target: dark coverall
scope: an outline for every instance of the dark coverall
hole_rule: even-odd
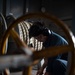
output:
[[[67,59],[68,53],[64,53],[66,54],[60,54],[56,56],[48,58],[48,64],[47,62],[46,72],[48,72],[52,74],[53,75],[65,75],[66,70],[67,66]],[[49,35],[47,40],[43,43],[43,46],[46,48],[56,46],[67,45],[68,44],[66,40],[64,38],[52,31],[50,35]]]

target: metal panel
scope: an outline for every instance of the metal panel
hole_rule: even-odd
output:
[[[13,16],[14,14],[16,18],[21,16],[22,14],[23,16],[23,4],[24,6],[23,0],[10,0],[8,1],[7,2],[7,6],[8,10],[7,8],[7,14],[12,13],[13,13]]]

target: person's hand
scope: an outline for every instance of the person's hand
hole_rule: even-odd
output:
[[[42,75],[43,73],[43,69],[39,69],[41,70],[38,70],[36,75]]]

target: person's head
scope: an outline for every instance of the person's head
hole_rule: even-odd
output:
[[[47,27],[46,27],[40,22],[34,22],[32,26],[30,27],[29,32],[29,36],[30,38],[33,37],[38,40],[38,41],[43,42],[46,40],[47,36],[49,36],[49,32]]]

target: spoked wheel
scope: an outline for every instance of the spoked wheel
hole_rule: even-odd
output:
[[[26,14],[26,15],[19,18],[11,24],[9,28],[7,30],[3,38],[2,43],[2,47],[1,45],[2,49],[1,47],[2,53],[3,54],[7,53],[6,52],[5,49],[5,45],[6,43],[5,42],[9,35],[11,35],[14,39],[19,48],[24,47],[22,48],[27,48],[28,46],[23,42],[19,39],[19,37],[13,29],[16,25],[19,25],[17,24],[27,19],[34,18],[44,18],[49,20],[53,22],[62,29],[66,36],[68,40],[68,45],[55,47],[47,48],[43,50],[39,51],[37,51],[33,52],[32,57],[33,61],[34,61],[41,58],[46,57],[51,57],[62,53],[69,52],[68,59],[69,57],[68,62],[67,72],[66,75],[75,75],[75,71],[74,73],[75,67],[75,59],[74,61],[75,55],[75,38],[71,31],[70,30],[67,26],[66,24],[65,24],[57,18],[54,16],[49,14],[43,13],[29,13],[31,14]],[[27,70],[24,72],[27,72],[22,74],[26,75],[30,75],[30,71],[31,71],[29,67],[30,67],[32,66],[28,66]]]
[[[5,18],[1,12],[0,15],[0,54],[2,54],[1,49],[1,47],[3,36],[6,30],[7,30],[7,26]],[[5,51],[7,51],[8,45],[8,37],[5,42]],[[5,75],[5,72],[1,72],[0,74],[4,73]]]
[[[1,42],[2,44],[3,35],[7,29],[7,25],[4,17],[2,13],[0,13],[0,50],[1,48]],[[8,41],[8,37],[6,41],[6,45],[5,48],[7,52]],[[0,53],[1,55],[1,50]]]

